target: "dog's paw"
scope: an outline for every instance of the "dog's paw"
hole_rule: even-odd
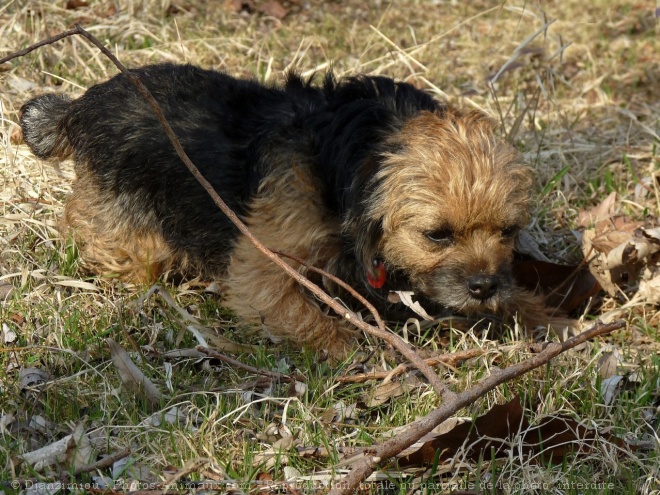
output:
[[[584,324],[578,320],[560,317],[552,317],[549,322],[549,328],[557,337],[562,342],[581,333],[585,328]]]
[[[329,358],[332,362],[338,362],[346,360],[351,354],[355,352],[358,346],[358,333],[355,329],[347,327],[338,323],[334,327],[330,332],[327,339],[321,347],[322,350],[328,354]]]

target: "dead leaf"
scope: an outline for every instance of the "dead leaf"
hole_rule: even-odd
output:
[[[644,228],[641,224],[626,217],[618,216],[598,223],[594,228],[587,230],[583,233],[582,248],[585,257],[589,262],[589,269],[600,284],[610,295],[614,296],[621,291],[634,287],[642,273],[649,271],[645,280],[650,280],[655,276],[656,254],[660,252],[660,228]],[[654,302],[655,292],[651,286],[646,289],[650,302]],[[642,299],[645,294],[640,294],[637,299]]]
[[[660,275],[656,275],[656,276],[649,280],[641,280],[637,294],[639,298],[647,303],[652,304],[660,304]]]
[[[609,219],[613,214],[614,209],[616,202],[616,192],[612,192],[599,204],[589,210],[580,209],[578,213],[577,224],[578,226],[588,228],[603,220]]]
[[[654,175],[641,178],[635,186],[634,191],[634,200],[637,204],[641,202],[648,197],[655,194],[655,188],[658,184],[658,179],[660,179],[660,174],[659,176],[656,171]]]
[[[165,359],[201,359],[208,358],[208,356],[194,348],[188,348],[186,349],[176,349],[163,353],[162,356]]]
[[[283,469],[284,479],[287,481],[291,482],[296,480],[302,476],[301,472],[295,468],[291,466],[285,466]]]
[[[624,377],[620,375],[615,375],[602,380],[600,388],[601,395],[603,398],[603,403],[606,405],[610,405],[614,402],[615,397],[619,395],[622,389]]]
[[[653,242],[657,243],[655,244],[660,244],[660,227],[656,227],[658,228],[643,228],[642,230],[642,234],[646,237]]]
[[[3,416],[0,416],[0,435],[4,435],[8,434],[8,428],[15,420],[16,419],[14,415],[10,412],[6,413],[1,415]]]
[[[600,291],[601,287],[596,279],[586,266],[572,265],[560,265],[555,263],[536,260],[513,260],[513,271],[514,277],[519,284],[533,291],[538,291],[544,295],[548,305],[562,310],[568,313],[574,310],[581,304]]]
[[[82,423],[78,423],[75,428],[72,434],[72,439],[75,443],[75,447],[67,449],[66,456],[66,467],[74,472],[76,469],[91,463],[94,457],[94,449]]]
[[[531,234],[526,230],[522,230],[517,237],[516,236],[514,251],[528,258],[541,261],[550,262],[550,261],[540,249],[539,245]]]
[[[24,315],[20,313],[12,313],[10,314],[9,315],[9,320],[10,320],[14,323],[19,326],[19,327],[24,325],[26,321]]]
[[[19,386],[21,390],[29,388],[40,385],[50,380],[50,375],[46,371],[33,367],[28,368],[24,368],[19,371]]]
[[[300,444],[300,440],[289,432],[285,432],[282,437],[274,442],[271,447],[262,453],[256,454],[252,462],[252,466],[259,466],[265,469],[271,469],[278,463],[281,465],[288,465],[288,455],[285,454],[292,448]]]
[[[20,455],[19,459],[31,465],[36,471],[40,471],[53,464],[63,464],[69,469],[73,469],[90,463],[93,458],[93,448],[82,424],[78,424],[72,434],[66,436],[58,441],[36,450]]]
[[[15,342],[17,338],[16,332],[10,328],[7,324],[3,322],[2,325],[2,330],[1,334],[2,338],[1,340],[4,345],[11,344]]]
[[[129,391],[145,398],[152,409],[158,408],[162,399],[162,395],[158,388],[154,385],[134,363],[124,349],[112,339],[109,338],[105,340],[109,346],[113,363],[118,371],[124,387]]]
[[[23,135],[21,127],[17,126],[15,126],[12,130],[10,136],[10,140],[11,144],[16,145],[20,145],[23,141]]]
[[[1,282],[0,285],[0,300],[4,301],[8,299],[9,295],[14,291],[14,287],[11,283]]]
[[[438,452],[440,462],[447,461],[458,455],[465,460],[476,462],[480,459],[493,457],[500,458],[509,457],[511,448],[522,449],[513,456],[527,456],[537,462],[561,462],[564,456],[570,454],[587,453],[598,444],[599,437],[620,446],[624,445],[623,441],[608,434],[599,434],[596,430],[587,428],[570,418],[558,416],[550,416],[543,418],[535,425],[530,425],[525,415],[518,396],[506,404],[493,406],[491,410],[474,420],[458,424],[451,430],[441,434],[429,434],[398,456],[398,467],[431,466]],[[511,441],[518,436],[519,440]]]
[[[621,361],[621,352],[617,349],[615,349],[611,352],[607,352],[602,355],[599,361],[599,375],[602,379],[606,379],[617,375],[618,367]]]
[[[287,16],[289,12],[286,8],[285,9],[279,1],[275,0],[267,0],[258,6],[258,11],[265,15],[273,17],[280,20]]]
[[[89,6],[88,2],[87,2],[83,0],[68,0],[65,7],[68,10],[73,10]]]
[[[166,424],[179,425],[191,431],[196,431],[196,421],[191,416],[191,411],[187,407],[173,406],[165,411],[158,411],[141,422],[141,425],[146,425],[156,427],[160,427],[165,422]]]
[[[428,315],[428,314],[418,301],[413,301],[414,291],[390,291],[388,295],[388,301],[394,303],[401,303],[408,307],[416,314],[426,320],[430,321],[434,319]]]
[[[54,284],[63,286],[76,288],[84,290],[94,291],[95,292],[99,290],[99,287],[92,283],[83,281],[82,280],[78,280],[63,278],[64,279],[54,281]]]
[[[385,403],[391,398],[398,397],[420,386],[421,382],[414,375],[410,374],[402,381],[390,381],[379,385],[373,388],[364,398],[365,404],[369,407],[377,407]]]

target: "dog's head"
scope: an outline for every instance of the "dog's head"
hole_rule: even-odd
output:
[[[388,144],[392,151],[386,154],[377,172],[373,175],[365,206],[366,222],[357,234],[365,265],[378,256],[382,258],[386,266],[406,273],[416,290],[440,305],[465,313],[498,311],[515,294],[511,268],[515,236],[528,221],[531,178],[528,169],[521,164],[519,155],[511,146],[495,138],[493,121],[481,113],[448,110],[439,114],[425,112],[407,122]],[[374,230],[376,224],[380,233],[374,243]]]

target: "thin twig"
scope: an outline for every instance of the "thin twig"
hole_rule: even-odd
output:
[[[375,320],[378,328],[385,331],[385,325],[377,310],[371,303],[348,284],[337,277],[322,269],[311,265],[304,260],[298,257],[275,249],[271,249],[271,252],[278,255],[292,260],[302,265],[312,272],[319,274],[327,278],[344,289],[366,308],[371,313]]]
[[[352,375],[342,375],[335,378],[335,381],[342,383],[359,383],[371,380],[378,380],[395,377],[413,368],[411,364],[402,364],[392,370]],[[455,363],[476,357],[481,355],[485,352],[479,349],[468,349],[470,350],[456,352],[424,359],[425,363],[430,366],[444,365],[451,366],[455,366]]]
[[[116,462],[130,455],[132,451],[131,448],[126,448],[113,454],[107,456],[94,463],[84,465],[76,468],[73,474],[75,476],[77,475],[111,467]]]
[[[370,325],[366,328],[359,327],[368,333],[384,341],[401,352],[410,361],[411,365],[415,367],[422,372],[439,395],[443,396],[449,392],[436,374],[429,365],[410,348],[401,337],[387,330],[383,321],[375,307],[347,283],[335,276],[322,269],[312,266],[305,261],[295,256],[276,250],[271,250],[271,252],[280,256],[288,258],[304,266],[309,270],[324,276],[344,289],[348,292],[369,310],[374,317],[377,327]],[[366,323],[360,322],[365,325]]]
[[[202,346],[196,346],[196,349],[212,358],[225,362],[237,368],[245,370],[249,372],[285,382],[294,383],[297,381],[303,381],[302,377],[295,378],[289,375],[283,374],[276,372],[255,368],[242,362]]]
[[[55,43],[56,42],[67,37],[81,34],[79,26],[75,25],[77,26],[73,29],[60,33],[45,40],[40,41],[34,44],[29,46],[22,50],[14,52],[0,59],[0,65],[9,61],[23,56],[43,46]]]
[[[524,361],[493,373],[479,382],[471,388],[454,396],[451,400],[444,400],[442,405],[417,422],[411,424],[404,431],[380,445],[373,447],[373,455],[366,456],[355,464],[354,469],[347,475],[330,491],[328,495],[352,494],[360,483],[364,480],[383,462],[410,446],[442,422],[450,417],[460,409],[469,405],[499,385],[522,375],[547,363],[559,354],[591,339],[625,327],[626,321],[620,320],[609,324],[598,322],[591,328],[561,343],[548,343],[541,352]]]

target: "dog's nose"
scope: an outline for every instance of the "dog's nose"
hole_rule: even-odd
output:
[[[497,291],[499,284],[499,280],[497,276],[491,275],[476,275],[469,278],[467,284],[470,295],[476,299],[485,300],[493,296]]]

